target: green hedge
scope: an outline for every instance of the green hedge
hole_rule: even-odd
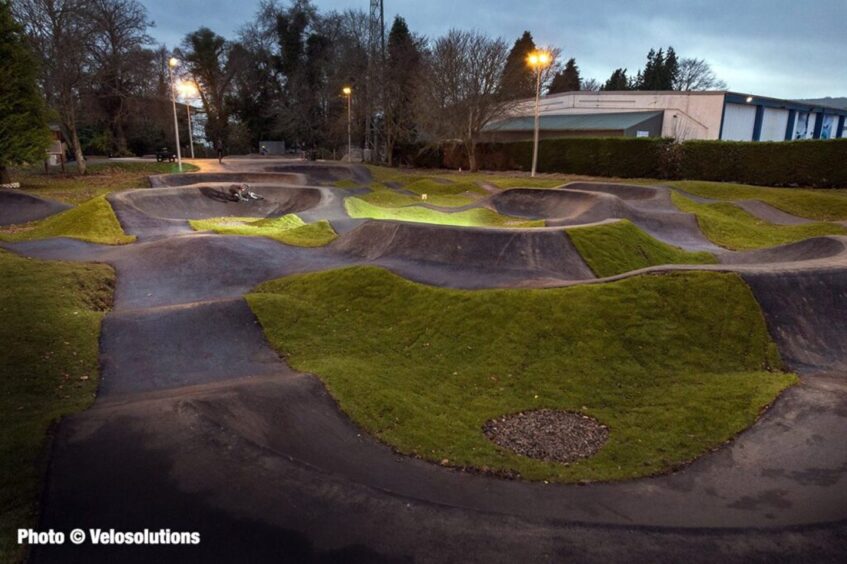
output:
[[[686,179],[726,181],[760,185],[777,186],[847,187],[847,139],[831,140],[810,140],[786,142],[738,142],[716,141],[690,141],[681,145],[681,155],[677,177]]]
[[[641,139],[616,137],[612,138],[575,138],[542,140],[539,150],[539,172],[563,173],[626,178],[650,178],[707,180],[773,186],[847,187],[847,139],[773,142],[690,141],[680,144],[668,139]],[[488,170],[527,170],[531,168],[532,142],[478,144],[477,155],[480,168]],[[453,169],[468,169],[468,160],[463,148],[455,145],[444,145],[439,148],[426,150],[421,146],[404,147],[404,160],[413,166],[428,168],[436,166]]]

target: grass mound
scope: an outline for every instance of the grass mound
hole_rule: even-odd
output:
[[[133,242],[136,237],[127,235],[123,230],[111,206],[104,196],[98,196],[78,206],[42,220],[21,226],[14,226],[0,230],[0,239],[7,241],[17,241],[64,237],[73,238],[93,243],[108,244],[124,244]]]
[[[22,258],[5,251],[0,251],[0,267],[4,282],[0,287],[0,375],[0,425],[3,429],[0,438],[0,562],[17,561],[20,555],[14,532],[17,528],[34,526],[39,480],[43,471],[40,460],[48,426],[59,417],[85,409],[93,401],[98,379],[98,341],[100,322],[112,301],[114,274],[109,266],[40,261]]]
[[[89,164],[86,176],[75,174],[76,166],[67,164],[67,175],[54,170],[49,175],[45,175],[40,167],[35,167],[13,171],[13,177],[21,182],[21,190],[43,198],[56,200],[75,205],[82,203],[94,197],[114,191],[149,187],[148,176],[152,175],[178,173],[177,163],[137,162],[120,162],[111,161],[101,163]],[[183,172],[193,172],[200,169],[196,166],[184,163]]]
[[[289,214],[281,217],[257,219],[253,218],[225,217],[189,221],[192,228],[199,231],[211,231],[222,234],[267,237],[288,245],[304,247],[318,247],[326,245],[333,241],[337,235],[328,221],[324,220],[308,224],[295,214]]]
[[[795,376],[776,371],[781,363],[752,292],[735,274],[692,272],[638,277],[613,283],[544,290],[504,290],[462,291],[415,284],[376,267],[352,268],[288,277],[261,285],[246,297],[273,345],[295,369],[319,375],[347,414],[365,429],[402,452],[451,465],[520,474],[527,478],[564,481],[621,479],[661,472],[698,456],[747,428],[779,392],[796,381]],[[507,414],[540,409],[567,410],[591,416],[609,427],[609,440],[594,457],[565,465],[535,460],[498,448],[485,437],[482,426],[489,420]]]
[[[760,187],[741,184],[698,181],[676,181],[667,184],[699,196],[719,200],[735,201],[740,200],[760,200],[788,213],[802,217],[824,221],[847,220],[847,191],[841,190]]]
[[[383,220],[391,220],[435,224],[461,226],[494,227],[541,227],[545,225],[543,220],[529,220],[502,215],[486,208],[476,208],[454,213],[450,213],[438,211],[419,206],[412,206],[396,208],[390,208],[374,205],[360,198],[348,197],[345,201],[345,207],[350,217]]]
[[[696,215],[699,225],[706,237],[716,244],[731,250],[749,250],[770,247],[799,241],[813,237],[828,235],[840,235],[847,234],[847,229],[839,225],[827,223],[812,223],[796,225],[775,225],[756,217],[733,204],[724,202],[707,204],[697,203],[677,193],[672,193],[673,203],[681,210]]]
[[[576,227],[567,229],[567,234],[587,264],[598,277],[612,276],[647,267],[666,264],[712,264],[718,262],[712,254],[705,252],[689,252],[658,240],[649,235],[627,220],[617,222],[587,227]]]
[[[427,193],[425,201],[422,195],[413,195],[400,192],[384,187],[379,187],[373,186],[372,192],[358,197],[372,205],[383,207],[401,207],[412,206],[424,203],[445,207],[457,207],[467,205],[472,203],[478,199],[461,193],[457,194],[431,194]]]

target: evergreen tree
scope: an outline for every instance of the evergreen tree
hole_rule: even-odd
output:
[[[662,90],[673,90],[679,76],[679,61],[672,46],[669,46],[666,54],[661,83]]]
[[[635,83],[638,90],[657,91],[673,90],[679,74],[679,62],[673,47],[668,47],[667,52],[660,48],[658,51],[651,49],[647,55],[647,60],[644,69],[638,73]]]
[[[421,64],[421,54],[419,45],[412,35],[405,20],[397,15],[390,31],[387,46],[387,60],[385,76],[385,109],[386,149],[389,167],[394,164],[393,157],[394,147],[399,143],[412,142],[415,134],[416,126],[413,118],[414,112],[415,87]]]
[[[46,125],[45,107],[37,85],[37,70],[35,60],[28,48],[22,27],[14,20],[9,3],[5,0],[0,0],[0,184],[10,184],[9,167],[16,164],[39,161],[45,157],[45,151],[49,141],[49,131]]]
[[[574,58],[570,58],[567,62],[564,69],[557,73],[553,78],[548,89],[548,94],[553,94],[574,91],[579,91],[581,88],[581,83],[580,72]]]
[[[502,91],[505,98],[510,99],[530,98],[535,96],[535,72],[527,65],[527,57],[537,48],[529,31],[525,31],[521,37],[515,41],[513,48],[509,53],[502,77]]]
[[[605,84],[602,89],[608,91],[632,90],[632,86],[630,80],[627,76],[627,69],[623,68],[617,68],[612,74]]]

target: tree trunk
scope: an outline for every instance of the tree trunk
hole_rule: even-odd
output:
[[[113,146],[114,156],[121,157],[126,156],[128,150],[126,137],[123,125],[123,120],[122,116],[119,116],[114,119],[112,128],[113,134]]]
[[[79,138],[76,126],[74,123],[71,129],[72,144],[74,156],[77,162],[77,167],[79,175],[85,175],[86,173],[87,166]]]
[[[6,185],[11,184],[11,178],[9,169],[4,165],[0,165],[0,185]]]
[[[78,173],[82,175],[86,174],[86,165],[77,129],[75,115],[75,111],[72,105],[73,101],[65,105],[64,126],[70,136],[72,152],[77,163]]]
[[[466,149],[468,154],[469,168],[469,172],[478,172],[478,165],[476,151],[476,143],[475,139],[471,139],[466,145]]]
[[[393,152],[394,154],[394,146],[395,144],[393,135],[391,135],[387,130],[386,135],[386,140],[387,164],[389,168],[394,166]]]

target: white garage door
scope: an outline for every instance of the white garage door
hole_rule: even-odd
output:
[[[756,106],[737,104],[727,104],[725,108],[722,136],[722,140],[748,141],[752,141],[756,110]]]
[[[784,141],[788,124],[789,113],[788,110],[766,108],[764,112],[760,137],[760,141]]]

